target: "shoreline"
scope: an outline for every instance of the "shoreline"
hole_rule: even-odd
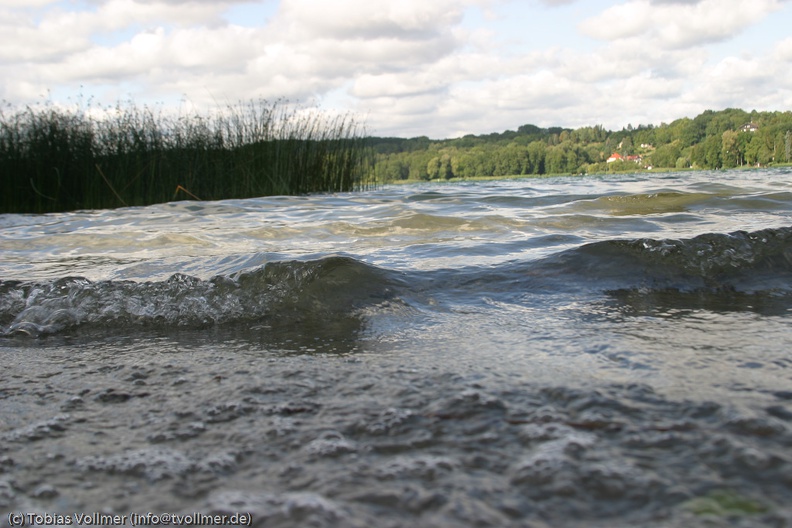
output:
[[[621,174],[625,175],[636,174],[662,174],[684,172],[725,172],[738,171],[742,172],[786,168],[792,168],[792,163],[782,163],[759,167],[751,166],[736,167],[727,169],[673,168],[662,168],[644,169],[632,171],[615,171],[580,173],[528,174],[523,174],[503,176],[480,176],[467,178],[433,179],[428,180],[416,179],[393,180],[377,182],[377,185],[404,185],[422,183],[450,183],[528,179],[542,179],[560,177],[578,177],[612,175]]]

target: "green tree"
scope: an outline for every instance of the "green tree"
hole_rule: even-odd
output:
[[[409,164],[409,178],[416,180],[426,180],[430,179],[429,175],[427,171],[431,158],[433,157],[431,152],[420,150],[408,153],[407,159]]]
[[[402,180],[409,177],[409,165],[403,162],[402,156],[395,154],[386,154],[384,159],[375,165],[376,175],[378,181],[387,181]]]
[[[545,167],[548,174],[561,174],[566,172],[566,161],[563,149],[559,146],[553,146],[547,149],[545,157]]]
[[[451,164],[451,158],[449,154],[442,154],[439,156],[435,156],[428,161],[426,169],[426,173],[429,179],[450,179],[453,175]]]
[[[721,167],[722,138],[718,136],[708,136],[702,144],[703,150],[704,168],[716,169]]]
[[[495,171],[495,162],[492,154],[494,147],[488,145],[486,146],[478,146],[471,149],[471,158],[474,176],[493,176]]]
[[[663,145],[669,143],[674,140],[674,131],[671,126],[663,122],[660,126],[654,129],[654,142],[652,143],[654,146],[658,146]],[[681,140],[680,134],[676,134],[676,138]],[[677,127],[682,126],[678,124]]]
[[[754,134],[751,140],[746,147],[745,155],[746,163],[753,165],[758,165],[767,164],[764,161],[764,141],[758,134]]]
[[[678,140],[670,144],[657,147],[650,157],[650,161],[652,165],[658,167],[671,168],[676,166],[676,161],[681,155],[681,150],[679,146],[679,142]]]
[[[517,143],[512,143],[505,147],[499,148],[496,153],[496,160],[495,175],[502,176],[516,175],[525,174],[526,166],[528,165],[527,152],[525,148],[521,147]]]
[[[538,141],[534,141],[527,146],[527,151],[529,167],[528,173],[533,174],[542,174],[546,173],[545,166],[545,160],[547,148],[544,142]]]
[[[441,168],[440,158],[436,156],[429,161],[426,169],[426,173],[429,179],[438,179],[440,176],[440,166]]]
[[[476,157],[470,150],[459,156],[456,169],[451,168],[458,177],[469,178],[477,176],[476,167]]]
[[[746,153],[749,145],[753,137],[753,133],[747,132],[738,132],[737,143],[737,148],[739,153],[740,159],[739,163],[742,167],[746,162]]]
[[[721,156],[720,156],[722,167],[727,168],[733,168],[737,166],[741,163],[742,157],[738,147],[738,133],[732,130],[725,130],[722,134]]]
[[[380,180],[412,178],[420,179],[501,175],[563,173],[602,170],[636,170],[635,163],[606,164],[605,160],[614,152],[633,154],[639,144],[652,144],[654,149],[638,149],[650,164],[659,167],[676,168],[714,168],[739,166],[747,163],[764,165],[774,162],[792,161],[792,112],[747,112],[737,109],[717,111],[708,110],[692,119],[684,118],[657,126],[641,125],[611,132],[599,125],[572,130],[560,127],[543,128],[533,125],[523,125],[516,130],[447,140],[434,140],[424,137],[406,139],[394,138],[373,138],[369,140],[376,157],[374,175]],[[759,126],[755,133],[739,131],[749,121]]]
[[[631,137],[627,136],[621,140],[620,146],[619,153],[623,156],[633,155],[634,153],[633,143]]]

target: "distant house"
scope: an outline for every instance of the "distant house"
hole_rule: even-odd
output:
[[[617,161],[632,161],[639,164],[642,160],[641,156],[634,155],[626,156],[627,157],[621,156],[618,152],[614,152],[606,161],[610,163]]]
[[[748,123],[744,125],[740,128],[741,133],[742,132],[749,132],[753,133],[757,131],[759,129],[758,125],[757,125],[753,123]]]

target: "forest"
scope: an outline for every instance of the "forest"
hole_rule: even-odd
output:
[[[749,112],[738,109],[726,109],[721,111],[708,110],[693,118],[680,118],[669,124],[628,126],[619,131],[609,131],[598,125],[574,129],[558,127],[542,128],[527,123],[514,130],[484,135],[467,135],[461,138],[438,140],[421,137],[407,139],[374,137],[366,138],[374,153],[373,177],[378,181],[463,179],[485,177],[558,174],[584,174],[643,170],[726,169],[741,167],[760,167],[792,163],[792,112]]]

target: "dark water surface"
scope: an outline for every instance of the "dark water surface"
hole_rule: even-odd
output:
[[[0,499],[1,527],[12,521],[7,512],[73,513],[251,513],[256,526],[792,526],[792,170],[705,172],[402,186],[355,194],[164,204],[151,207],[45,215],[0,215]]]

